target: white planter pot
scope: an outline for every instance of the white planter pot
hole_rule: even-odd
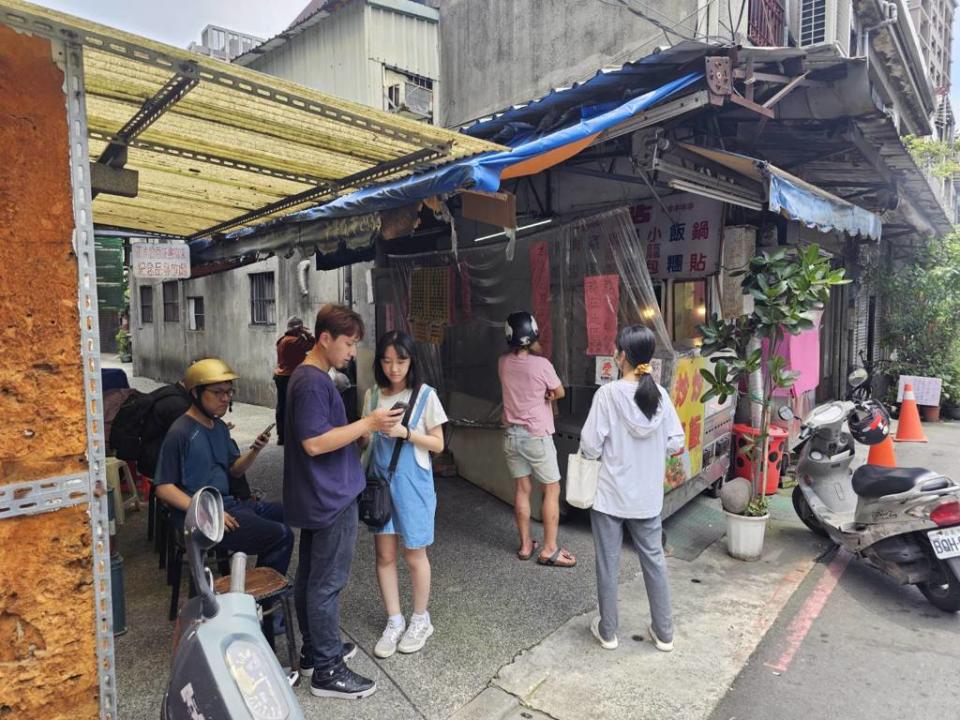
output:
[[[769,515],[758,517],[753,517],[738,515],[723,511],[727,519],[726,525],[727,529],[726,533],[728,552],[732,557],[746,561],[754,561],[761,558],[766,526]]]

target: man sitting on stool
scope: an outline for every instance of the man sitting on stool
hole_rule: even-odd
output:
[[[170,426],[161,448],[157,468],[157,497],[175,509],[175,523],[181,528],[192,494],[205,486],[215,486],[223,495],[225,514],[225,534],[219,546],[230,552],[239,551],[258,557],[258,565],[272,568],[282,575],[286,575],[294,543],[293,533],[284,522],[282,504],[252,499],[240,500],[231,494],[231,478],[238,478],[246,472],[269,441],[269,430],[262,433],[247,452],[242,455],[221,418],[231,406],[234,390],[233,383],[238,377],[226,363],[219,359],[210,358],[194,362],[186,372],[182,383],[193,399],[189,409]]]

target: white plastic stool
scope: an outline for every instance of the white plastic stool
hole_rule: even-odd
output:
[[[125,509],[130,508],[139,511],[139,499],[134,479],[127,463],[115,457],[106,457],[106,471],[107,487],[114,489],[114,503],[115,517],[118,525],[123,524],[125,517]],[[122,490],[124,481],[129,489],[129,495],[124,499]]]

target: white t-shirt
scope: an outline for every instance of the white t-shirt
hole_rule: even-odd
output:
[[[440,402],[436,391],[428,385],[422,385],[416,401],[417,405],[411,412],[415,413],[420,405],[424,402],[424,394],[428,393],[422,413],[416,425],[411,426],[413,432],[425,433],[447,422],[448,418]],[[374,409],[383,408],[392,408],[397,402],[410,403],[411,390],[407,389],[397,395],[386,395],[381,388],[377,389],[378,399],[377,408],[371,408],[371,398],[374,390],[370,389],[365,393],[362,415],[367,417]],[[432,469],[429,451],[414,445],[416,461],[424,469]]]

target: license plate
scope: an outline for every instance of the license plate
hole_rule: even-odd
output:
[[[928,537],[935,553],[938,559],[945,559],[960,556],[960,526],[957,526],[928,532]]]

